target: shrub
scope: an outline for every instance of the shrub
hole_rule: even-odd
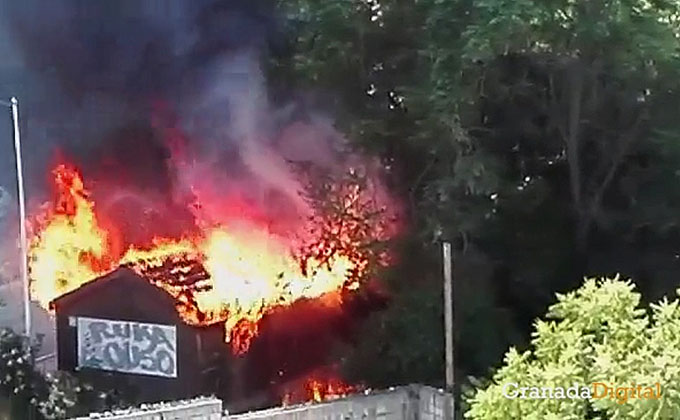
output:
[[[635,419],[669,419],[680,418],[680,307],[677,299],[670,302],[666,299],[647,308],[640,307],[641,297],[630,281],[621,281],[618,276],[613,279],[587,279],[582,287],[565,295],[557,294],[558,302],[550,307],[545,320],[536,321],[530,350],[521,352],[512,347],[506,354],[503,365],[493,376],[489,384],[472,391],[466,397],[469,408],[464,416],[468,419],[481,420],[528,420]],[[565,390],[575,384],[592,388],[592,384],[598,382],[623,387],[661,385],[661,399],[630,398],[624,403],[614,398],[554,399],[507,398],[503,393],[504,384],[513,383],[528,387],[561,387]]]

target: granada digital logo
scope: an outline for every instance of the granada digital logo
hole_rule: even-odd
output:
[[[506,383],[503,387],[502,392],[504,397],[510,399],[585,399],[590,400],[607,398],[611,400],[615,400],[618,404],[623,404],[631,400],[659,400],[662,396],[662,391],[661,386],[658,382],[651,386],[647,386],[634,384],[630,386],[618,386],[614,384],[599,382],[595,382],[588,386],[575,383],[570,387],[566,388],[562,387],[557,387],[521,386],[517,383]]]

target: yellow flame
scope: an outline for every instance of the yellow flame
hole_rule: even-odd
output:
[[[285,242],[256,226],[239,223],[239,227],[218,227],[210,229],[190,239],[158,239],[146,248],[131,247],[121,257],[112,255],[106,231],[98,225],[94,205],[88,198],[77,171],[61,167],[55,172],[62,202],[46,216],[46,222],[32,237],[29,262],[32,294],[46,309],[50,301],[124,264],[129,265],[142,276],[149,275],[152,270],[170,266],[169,271],[149,279],[172,295],[178,301],[177,308],[184,321],[190,324],[201,325],[224,322],[226,338],[237,353],[247,350],[251,339],[258,334],[258,323],[266,313],[277,306],[288,305],[301,298],[329,297],[328,302],[337,305],[339,297],[330,293],[342,289],[348,273],[355,265],[348,257],[338,256],[326,262],[308,260],[304,271]],[[195,263],[199,264],[208,276],[201,280],[201,287],[194,290],[176,281],[188,275],[195,267]],[[349,285],[356,289],[358,283]]]
[[[43,307],[47,307],[52,299],[69,292],[90,281],[98,275],[97,269],[88,264],[84,263],[84,256],[88,254],[99,259],[104,258],[108,254],[107,233],[99,227],[95,218],[92,204],[81,197],[75,196],[75,214],[71,215],[61,214],[54,215],[46,228],[35,235],[31,242],[29,268],[32,281],[31,286],[31,294]]]
[[[290,304],[299,298],[315,298],[343,287],[350,261],[338,258],[331,267],[317,270],[313,275],[305,277],[301,274],[299,265],[286,248],[261,231],[251,231],[246,234],[228,232],[223,229],[215,229],[210,232],[207,239],[201,246],[202,252],[205,256],[204,267],[210,275],[212,289],[197,293],[195,297],[201,312],[208,314],[213,313],[228,313],[230,317],[226,320],[225,327],[227,337],[231,337],[238,323],[244,321],[253,326],[273,307]]]

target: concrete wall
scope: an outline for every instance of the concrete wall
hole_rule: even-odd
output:
[[[188,401],[183,401],[172,403],[143,406],[138,409],[124,410],[116,412],[101,413],[70,420],[91,420],[95,419],[108,420],[222,420],[222,402],[218,399],[210,398]]]
[[[353,395],[339,400],[323,403],[277,408],[229,416],[228,420],[334,420],[338,419],[351,420],[454,420],[454,408],[453,399],[451,395],[430,387],[417,385],[403,386],[384,391]]]
[[[158,408],[152,407],[129,412],[92,414],[88,417],[70,420],[91,420],[95,419],[120,420],[454,420],[454,403],[452,395],[431,387],[419,385],[410,385],[387,390],[357,394],[330,402],[276,408],[240,414],[222,414],[222,401],[213,398],[196,400],[192,402],[176,403]]]

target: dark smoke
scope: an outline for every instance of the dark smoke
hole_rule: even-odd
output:
[[[304,215],[305,205],[298,196],[299,186],[288,165],[288,153],[277,142],[289,142],[290,130],[282,129],[292,124],[290,112],[271,109],[260,63],[268,52],[282,48],[276,16],[271,1],[164,0],[160,2],[124,0],[114,2],[101,0],[25,1],[2,0],[1,27],[21,64],[15,70],[22,80],[17,88],[25,118],[26,170],[30,202],[36,204],[45,201],[45,172],[56,150],[82,167],[89,182],[116,174],[132,194],[148,194],[151,188],[168,198],[195,181],[190,172],[178,177],[168,165],[168,153],[164,130],[182,130],[204,167],[210,166],[241,182],[241,190],[260,197],[276,197],[276,203]],[[328,133],[327,127],[318,126],[322,136],[292,151],[297,159],[315,159],[330,165],[328,145],[340,138]],[[0,177],[0,185],[11,185],[14,170],[9,165]],[[314,124],[296,130],[318,131]]]
[[[274,31],[273,9],[267,1],[166,0],[161,2],[122,0],[111,2],[103,0],[68,0],[56,2],[45,0],[14,1],[3,0],[6,25],[19,46],[26,64],[31,70],[54,73],[61,89],[73,99],[80,100],[93,92],[102,92],[133,104],[147,100],[150,94],[168,92],[188,74],[197,71],[217,57],[252,48],[261,49]]]
[[[21,104],[25,167],[30,213],[49,198],[46,179],[58,155],[81,168],[100,216],[120,231],[124,245],[143,244],[156,235],[176,238],[196,227],[195,213],[187,205],[194,197],[201,201],[201,209],[216,217],[234,218],[241,211],[269,220],[302,222],[310,215],[309,204],[299,195],[303,186],[290,163],[312,163],[329,171],[367,162],[345,153],[345,142],[333,127],[332,121],[294,101],[273,107],[261,65],[266,56],[285,48],[272,2],[263,0],[0,0],[0,54],[6,57],[0,64],[0,96],[17,95]],[[364,317],[365,307],[377,307],[374,299],[367,303],[347,301],[338,311],[315,307],[314,302],[298,303],[291,313],[279,313],[264,322],[262,339],[256,342],[246,363],[251,379],[239,378],[236,385],[255,392],[304,374],[324,363],[335,340],[352,335],[351,321]],[[0,187],[13,194],[16,186],[10,137],[0,135]],[[0,263],[19,261],[16,243],[18,219],[15,215],[5,220],[9,233],[1,243],[9,252],[0,253]],[[44,318],[36,330],[47,335],[45,353],[53,350],[54,331],[45,312],[36,307],[33,316]],[[0,323],[16,328],[21,316],[4,317],[0,311]],[[11,134],[11,127],[0,118],[0,130]],[[0,189],[0,218],[7,200]],[[20,293],[7,300],[20,303]],[[270,232],[280,233],[275,226],[269,226]],[[18,272],[16,265],[4,272]]]
[[[344,141],[328,120],[292,101],[285,106],[272,107],[261,63],[267,55],[285,48],[272,2],[263,0],[236,1],[196,0],[0,0],[0,97],[18,96],[21,107],[25,173],[30,214],[50,197],[45,180],[57,153],[81,167],[97,201],[98,209],[123,219],[127,224],[117,223],[126,242],[143,242],[155,234],[174,236],[188,229],[193,220],[185,205],[194,185],[203,183],[210,198],[232,193],[246,201],[260,199],[260,206],[278,219],[304,219],[310,210],[299,194],[301,185],[288,162],[310,161],[327,169],[340,167]],[[16,187],[9,121],[0,120],[0,149],[0,186],[12,196],[9,208],[16,208]],[[10,211],[2,225],[7,234],[0,262],[18,262],[16,243],[19,219]],[[171,149],[168,140],[180,149],[185,147],[194,153],[180,171],[169,159]],[[1,277],[16,277],[17,265],[5,269]]]
[[[159,99],[170,101],[174,106],[196,102],[198,94],[213,89],[217,77],[225,85],[243,86],[244,72],[252,72],[242,67],[239,57],[244,54],[254,54],[259,57],[266,49],[275,29],[272,6],[266,1],[165,0],[161,2],[122,0],[113,2],[101,0],[27,1],[2,0],[2,28],[7,35],[6,39],[23,64],[14,70],[22,86],[16,86],[28,121],[26,143],[38,142],[42,157],[33,163],[34,155],[26,156],[33,164],[26,168],[31,175],[43,173],[42,162],[51,152],[51,146],[61,146],[68,153],[80,154],[96,149],[109,138],[112,131],[122,129],[140,119],[149,121],[152,101]],[[231,110],[227,106],[220,110],[221,125]],[[124,156],[129,156],[134,150],[120,150]],[[224,68],[226,60],[232,62],[231,68]]]

